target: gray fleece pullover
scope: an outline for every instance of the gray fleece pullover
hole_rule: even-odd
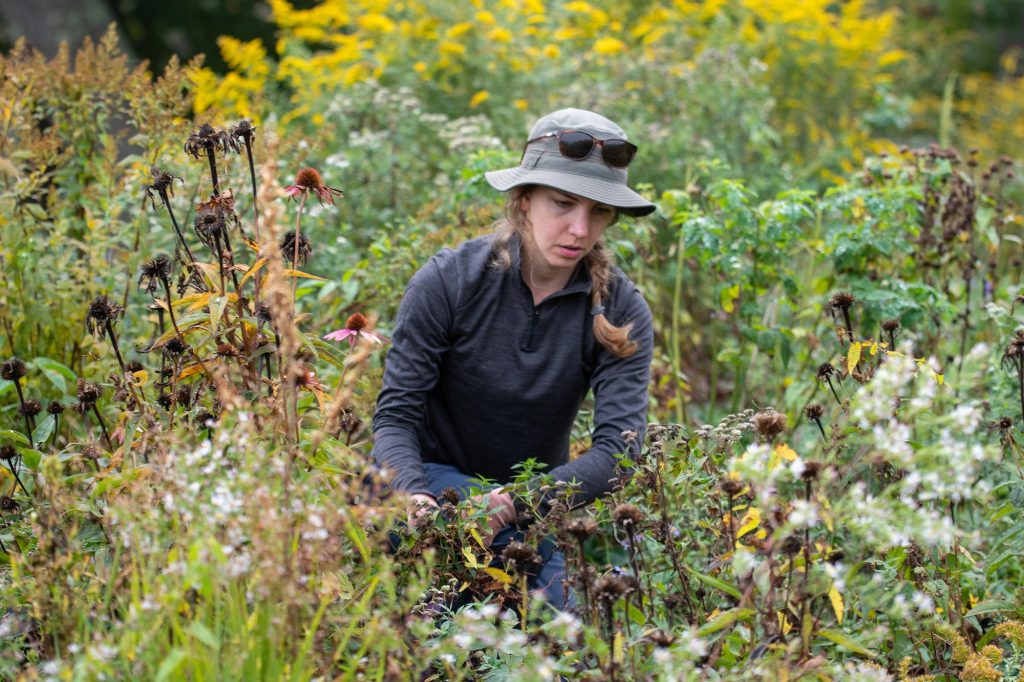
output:
[[[492,235],[438,253],[412,277],[400,306],[373,424],[375,461],[394,475],[390,486],[407,492],[430,494],[421,462],[447,463],[470,475],[506,482],[515,477],[514,465],[535,457],[556,480],[578,482],[580,504],[608,492],[615,473],[615,454],[627,452],[623,431],[644,432],[653,337],[650,311],[638,289],[617,267],[605,313],[614,325],[633,323],[630,338],[638,342],[638,352],[627,358],[616,357],[594,341],[592,329],[589,271],[581,263],[565,287],[536,305],[519,271],[519,239],[512,239],[513,265],[504,271],[492,264]],[[591,449],[573,461],[568,461],[571,428],[583,400],[592,388],[595,406]]]

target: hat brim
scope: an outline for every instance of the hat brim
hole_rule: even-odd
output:
[[[624,184],[586,175],[562,171],[533,168],[517,167],[485,172],[485,178],[494,189],[505,192],[515,187],[533,184],[545,186],[587,198],[617,208],[628,215],[638,217],[648,215],[656,210],[656,206]]]

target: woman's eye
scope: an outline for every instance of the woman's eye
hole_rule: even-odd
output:
[[[564,200],[556,199],[555,198],[554,202],[556,206],[563,209],[568,208],[572,206],[572,202]]]

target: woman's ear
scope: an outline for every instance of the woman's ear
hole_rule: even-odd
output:
[[[519,199],[519,210],[524,214],[528,213],[530,205],[531,192],[524,192]]]

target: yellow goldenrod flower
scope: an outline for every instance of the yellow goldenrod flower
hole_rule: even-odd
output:
[[[575,0],[568,3],[563,7],[568,11],[589,14],[594,12],[594,7],[582,0]]]
[[[626,47],[625,43],[618,39],[609,37],[597,39],[593,47],[598,54],[607,55],[613,55],[621,53],[625,51]]]
[[[516,108],[524,112],[528,107],[528,102],[524,99],[516,99],[513,103]]]
[[[450,39],[456,39],[467,33],[475,27],[471,22],[462,22],[452,25],[446,32],[446,37]]]
[[[417,73],[423,74],[427,69],[427,64],[422,61],[417,61],[413,66],[413,70]]]
[[[996,634],[1000,636],[1005,637],[1010,640],[1013,644],[1019,648],[1024,648],[1024,623],[1016,620],[1011,620],[998,624],[995,629]]]
[[[438,44],[438,50],[441,54],[446,56],[453,55],[464,55],[466,52],[466,48],[464,45],[447,40],[445,40]]]
[[[996,670],[988,658],[979,654],[973,654],[966,662],[961,673],[961,679],[964,682],[999,682],[1002,678],[1002,674]]]
[[[505,28],[500,26],[492,29],[487,35],[488,39],[500,43],[507,43],[511,42],[514,36],[513,36],[512,32]]]
[[[490,11],[483,10],[478,12],[477,12],[475,16],[476,20],[482,24],[493,25],[497,22],[494,16]]]
[[[553,44],[546,44],[542,51],[543,56],[549,59],[557,59],[561,54],[561,50],[557,45]]]
[[[469,105],[471,109],[475,108],[488,99],[489,99],[489,92],[485,90],[482,90],[475,93],[470,100]]]

